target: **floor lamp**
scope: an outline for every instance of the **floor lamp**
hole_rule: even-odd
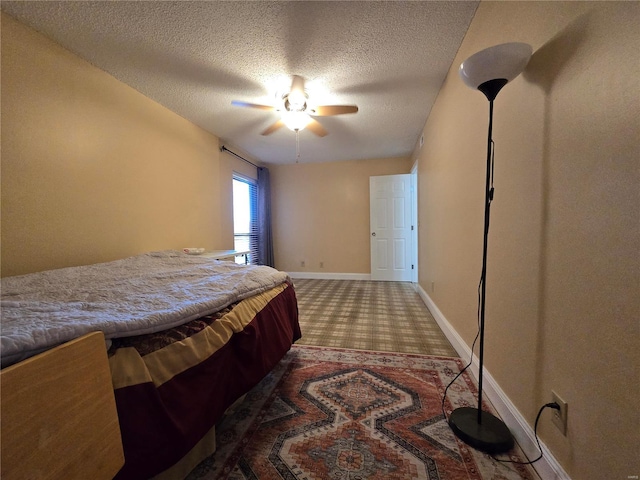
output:
[[[483,93],[489,101],[489,115],[485,199],[484,236],[479,313],[479,363],[478,408],[464,407],[455,409],[449,417],[449,424],[456,436],[472,447],[488,453],[500,453],[510,450],[515,443],[507,426],[495,416],[482,410],[485,310],[487,248],[490,214],[490,205],[493,198],[493,143],[492,139],[493,103],[500,90],[524,70],[532,54],[532,47],[523,43],[507,43],[485,49],[471,56],[460,65],[459,74],[466,85]]]

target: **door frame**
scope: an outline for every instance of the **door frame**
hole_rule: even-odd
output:
[[[412,269],[412,283],[414,283],[414,287],[417,288],[419,280],[418,269],[418,257],[419,253],[418,242],[418,175],[418,159],[416,159],[411,169],[411,210],[412,208],[411,217],[412,228],[411,237],[411,260],[413,268]]]

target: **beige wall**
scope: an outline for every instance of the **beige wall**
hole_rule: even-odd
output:
[[[369,176],[409,173],[412,163],[406,158],[367,160],[269,166],[271,182],[273,218],[274,252],[276,268],[290,272],[348,273],[370,274],[369,219]],[[306,266],[301,266],[303,260]]]
[[[486,47],[512,40],[532,44],[535,53],[525,73],[503,89],[495,101],[495,189],[488,253],[486,367],[532,427],[538,408],[551,400],[552,388],[569,403],[568,435],[564,438],[550,422],[551,412],[545,412],[539,429],[542,439],[573,479],[623,478],[640,473],[640,396],[638,370],[640,365],[639,244],[639,98],[640,4],[636,2],[482,2],[424,129],[426,144],[413,155],[419,156],[420,284],[469,346],[476,332],[477,288],[481,265],[485,162],[488,103],[484,96],[467,88],[458,77],[457,67],[465,58]]]
[[[229,220],[231,172],[240,161],[219,153],[217,138],[190,123],[2,13],[2,124],[2,229],[2,275],[12,275],[59,267],[105,261],[151,250],[197,246],[209,248],[231,248],[233,241]]]

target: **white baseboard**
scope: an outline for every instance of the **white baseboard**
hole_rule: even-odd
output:
[[[311,279],[344,280],[371,280],[371,274],[345,273],[336,273],[314,272],[287,272],[292,279]]]
[[[527,422],[485,367],[483,377],[483,392],[494,407],[499,415],[511,431],[515,439],[525,454],[530,459],[536,458],[539,453],[533,429]],[[471,355],[471,350],[441,312],[422,287],[418,285],[417,290],[421,298],[432,314],[445,335],[459,355],[468,362]],[[570,478],[544,444],[540,442],[543,452],[543,456],[539,461],[532,465],[542,480],[570,480]],[[469,369],[473,376],[478,380],[479,361],[474,353],[472,365]]]

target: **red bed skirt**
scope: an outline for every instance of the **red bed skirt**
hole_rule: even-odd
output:
[[[229,406],[258,383],[280,360],[301,336],[295,292],[292,284],[288,284],[270,299],[246,322],[241,331],[236,331],[210,355],[195,362],[191,360],[181,361],[194,363],[167,380],[148,379],[144,381],[128,380],[126,386],[119,386],[114,377],[115,395],[125,455],[125,465],[115,478],[121,480],[149,478],[171,467],[192,449],[215,425]],[[183,342],[172,345],[172,356]],[[194,354],[186,348],[188,357]],[[242,310],[236,307],[231,312]],[[112,374],[116,374],[112,363]]]

